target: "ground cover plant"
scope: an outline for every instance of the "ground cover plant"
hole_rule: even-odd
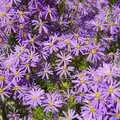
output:
[[[120,1],[118,0],[0,0],[0,120],[120,120]]]

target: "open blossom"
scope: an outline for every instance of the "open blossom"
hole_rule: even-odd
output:
[[[88,89],[88,77],[85,72],[80,72],[82,73],[78,73],[73,77],[75,77],[73,81],[72,79],[72,83],[76,86],[74,87],[79,87],[79,90],[81,90],[81,92],[89,90]]]
[[[50,18],[50,20],[54,21],[56,18],[56,9],[54,8],[50,8],[49,4],[46,8],[44,15],[45,13],[45,19]]]
[[[96,108],[94,108],[96,107],[90,104],[83,106],[82,109],[82,115],[83,119],[94,120],[99,119],[97,120],[102,120],[102,115],[100,111]]]
[[[72,56],[69,54],[63,53],[65,52],[61,52],[57,54],[58,59],[55,61],[59,64],[58,65],[66,64],[66,65],[70,63],[72,60]]]
[[[20,115],[21,114],[17,113],[17,111],[13,112],[9,112],[8,116],[9,120],[19,120],[17,119],[22,120],[20,117]]]
[[[107,96],[105,97],[110,97],[112,99],[110,100],[115,100],[115,99],[120,97],[120,91],[119,87],[120,83],[118,83],[115,81],[111,81],[111,83],[109,83],[106,87],[106,91],[103,93]]]
[[[32,88],[26,92],[23,98],[23,101],[25,105],[30,105],[31,107],[35,107],[39,105],[42,105],[43,101],[45,98],[45,94],[43,90],[38,87],[33,87],[35,88]]]
[[[44,111],[47,112],[58,112],[58,109],[62,107],[64,102],[62,97],[60,93],[54,92],[56,93],[47,93],[46,95],[46,99],[44,101],[44,105],[43,103],[44,109]]]
[[[23,22],[27,19],[29,19],[28,14],[29,16],[29,12],[19,10],[17,10],[16,15],[17,13],[17,18],[21,24]]]
[[[8,97],[9,97],[10,93],[8,89],[6,89],[4,85],[0,85],[0,98],[3,102],[5,98]]]
[[[53,74],[53,70],[52,72],[51,67],[49,63],[45,63],[44,67],[43,65],[43,70],[41,70],[38,74],[40,77],[41,75],[43,80],[45,78],[49,79],[49,75],[52,75]]]
[[[43,22],[39,17],[39,20],[33,20],[32,23],[35,27],[36,30],[37,28],[40,34],[43,32],[47,34],[48,33],[48,29],[46,24],[44,23]]]
[[[87,59],[88,61],[93,62],[93,63],[98,61],[101,60],[104,55],[103,50],[104,52],[104,48],[101,48],[100,45],[95,45],[95,43],[90,45],[89,46],[88,52],[89,52]]]
[[[73,119],[83,120],[79,118],[79,115],[75,113],[75,110],[72,109],[68,109],[67,113],[63,111],[64,117],[59,118],[62,120],[72,120]],[[79,119],[78,118],[79,118]]]
[[[119,76],[119,72],[118,74],[119,69],[120,68],[118,68],[113,64],[111,64],[103,63],[103,68],[102,66],[99,70],[101,71],[101,75],[107,77],[109,79],[113,79],[111,78],[115,77]]]
[[[56,36],[50,36],[49,40],[44,42],[43,44],[44,48],[43,49],[51,54],[54,52],[57,52],[58,50],[56,38],[58,36],[54,35]]]
[[[63,66],[57,66],[56,69],[57,73],[61,79],[61,77],[63,77],[67,78],[67,76],[70,76],[70,72],[74,71],[74,67],[66,65],[65,63]]]

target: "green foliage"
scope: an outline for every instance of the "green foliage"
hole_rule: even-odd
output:
[[[120,0],[109,0],[110,3],[113,4],[119,1]]]
[[[59,15],[62,15],[63,11],[64,13],[65,5],[65,1],[67,0],[61,0],[59,5],[58,6],[58,11]]]
[[[50,80],[46,80],[38,79],[35,81],[40,83],[38,84],[42,87],[41,88],[47,91],[53,91],[57,89],[57,85],[52,81]]]
[[[15,39],[15,35],[10,35],[9,37],[8,44],[11,45],[16,45],[17,44],[17,40]]]
[[[44,110],[42,109],[44,108],[38,107],[34,109],[33,112],[33,119],[31,120],[52,120],[52,113],[45,114]]]
[[[76,58],[72,61],[72,65],[76,67],[77,69],[82,70],[86,69],[89,65],[89,64],[86,60],[86,56],[79,56],[75,57]]]
[[[70,88],[71,84],[69,80],[62,80],[60,84],[59,85],[59,89],[61,90],[65,90]]]
[[[70,96],[68,100],[68,108],[74,108],[76,104],[76,102],[74,96]]]

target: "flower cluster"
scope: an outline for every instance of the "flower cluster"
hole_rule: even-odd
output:
[[[4,119],[17,120],[34,120],[47,120],[120,120],[120,49],[120,1],[116,2],[113,4],[107,0],[0,0],[0,74],[0,113]],[[41,115],[35,115],[39,114],[39,110]]]

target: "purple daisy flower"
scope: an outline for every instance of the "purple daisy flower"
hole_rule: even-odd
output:
[[[64,53],[66,52],[59,51],[61,52],[57,54],[58,59],[56,61],[58,66],[63,65],[61,64],[65,64],[68,65],[72,60],[72,56],[69,54]]]
[[[43,43],[44,49],[43,47],[44,51],[46,51],[50,54],[54,53],[52,52],[57,52],[58,50],[56,38],[57,38],[57,35],[53,35],[55,36],[50,36],[48,41],[46,41]]]
[[[63,66],[58,66],[56,67],[57,75],[59,75],[60,78],[64,77],[67,78],[67,76],[71,76],[70,72],[74,71],[74,67],[66,65],[65,63]]]
[[[54,21],[56,18],[56,9],[54,8],[50,8],[49,4],[46,8],[44,13],[42,14],[45,14],[45,19],[50,18],[50,20]]]
[[[16,111],[14,112],[9,112],[8,115],[9,120],[22,120],[22,118],[20,118],[20,114]]]
[[[45,99],[43,104],[44,108],[44,111],[47,112],[54,112],[52,113],[57,112],[58,112],[58,108],[61,108],[64,102],[63,103],[63,98],[60,93],[56,92],[52,93],[46,93],[46,99]]]
[[[101,60],[104,55],[103,50],[104,52],[104,48],[101,47],[99,43],[97,46],[94,42],[93,44],[90,44],[89,47],[88,52],[89,50],[89,56],[88,54],[87,60],[94,63],[98,61],[99,60]]]
[[[26,92],[24,98],[23,96],[23,101],[25,105],[28,105],[32,107],[35,107],[39,105],[42,105],[45,98],[45,94],[43,90],[40,88],[36,86],[34,86],[34,87],[30,89]]]
[[[38,18],[38,20],[32,20],[32,25],[36,26],[35,27],[34,29],[38,29],[40,35],[42,32],[43,32],[47,34],[48,34],[48,30],[47,25],[40,19],[42,18]]]
[[[64,117],[59,118],[62,120],[71,120],[75,119],[79,120],[83,120],[81,119],[80,118],[78,114],[76,114],[75,110],[71,109],[68,109],[67,113],[63,111]],[[78,119],[78,118],[79,118],[80,119]]]
[[[49,79],[49,75],[53,75],[53,71],[51,69],[51,65],[49,63],[45,63],[44,68],[43,66],[43,71],[41,71],[37,74],[40,76],[42,76],[42,79],[46,78]]]

